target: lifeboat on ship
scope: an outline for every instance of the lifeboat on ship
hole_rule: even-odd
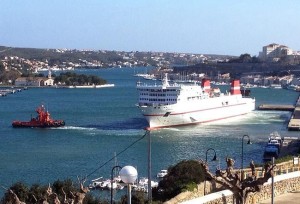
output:
[[[43,105],[42,105],[36,109],[36,111],[38,114],[38,116],[34,118],[30,118],[32,119],[29,121],[13,121],[12,124],[13,127],[31,127],[29,128],[36,127],[42,128],[55,127],[60,127],[65,125],[65,122],[62,120],[55,120],[50,117],[50,113],[47,111]]]

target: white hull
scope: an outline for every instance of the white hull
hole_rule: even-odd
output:
[[[156,107],[155,106],[149,107],[140,107],[142,112],[149,124],[149,128],[158,128],[196,124],[207,123],[239,116],[244,115],[254,110],[255,110],[255,100],[250,98],[243,98],[239,95],[233,95],[217,98],[212,98],[201,101],[187,103],[178,105],[178,104]],[[228,105],[226,105],[225,101],[228,101]]]
[[[136,84],[139,92],[139,101],[138,106],[149,124],[149,129],[186,125],[213,122],[213,121],[222,120],[247,114],[255,109],[255,99],[244,97],[241,94],[239,82],[238,80],[233,80],[231,85],[230,92],[221,93],[219,89],[210,87],[209,80],[203,79],[201,87],[195,83],[193,84],[169,84],[167,78],[166,74],[161,86],[155,85],[150,86],[141,84]]]

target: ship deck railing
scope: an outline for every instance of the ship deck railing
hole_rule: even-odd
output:
[[[138,84],[137,82],[137,87],[158,87],[160,88],[164,86],[161,84],[155,84],[157,83],[153,84],[145,83],[139,82]],[[189,86],[196,86],[193,84],[180,84],[176,83],[172,84],[173,83],[169,84],[170,85],[166,86],[166,88],[169,87],[174,87]]]

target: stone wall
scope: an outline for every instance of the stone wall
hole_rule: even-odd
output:
[[[295,171],[297,172],[293,172],[276,176],[274,178],[274,195],[275,197],[279,195],[284,194],[288,192],[299,191],[300,189],[300,171]],[[178,202],[176,203],[187,204],[222,204],[226,203],[227,204],[231,204],[235,203],[233,193],[229,190],[224,190],[218,192],[209,194],[205,196],[200,197],[184,201]],[[248,196],[247,201],[246,199],[246,204],[256,204],[267,199],[271,198],[272,188],[272,179],[269,179],[263,186],[262,191],[254,193]]]
[[[218,184],[212,184],[208,181],[206,181],[206,192],[208,195],[204,196],[204,183],[199,184],[197,189],[192,192],[184,192],[180,194],[168,201],[163,204],[176,204],[180,203],[189,204],[199,203],[212,204],[220,204],[222,203],[231,204],[235,202],[234,197],[231,191],[227,190],[223,191],[219,190],[223,187]],[[276,164],[276,168],[274,170],[275,192],[275,196],[283,194],[287,192],[300,190],[300,158],[295,156],[294,160],[289,161]],[[247,204],[258,203],[271,197],[271,178],[264,186],[261,191],[254,194],[248,196],[247,200]],[[262,177],[264,172],[262,167],[256,167],[256,177]],[[253,173],[250,168],[245,168],[243,172],[243,177],[246,178]],[[294,178],[290,178],[291,175]],[[240,169],[235,169],[238,171]],[[209,193],[214,192],[216,193]]]
[[[274,177],[274,197],[290,192],[299,191],[300,189],[300,171],[296,171],[291,173],[279,175]],[[248,201],[247,203],[252,204],[254,204],[267,199],[271,198],[272,188],[272,183],[270,178],[267,183],[265,183],[263,188],[262,191],[249,196]]]

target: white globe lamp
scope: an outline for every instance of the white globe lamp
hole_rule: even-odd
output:
[[[131,184],[132,184],[136,181],[138,174],[136,169],[132,166],[125,166],[120,170],[119,174],[121,178],[122,181],[128,185],[128,202],[126,203],[131,204]]]
[[[127,184],[132,184],[136,181],[137,177],[138,174],[136,169],[132,166],[126,166],[122,168],[119,173],[120,176],[122,181]]]

